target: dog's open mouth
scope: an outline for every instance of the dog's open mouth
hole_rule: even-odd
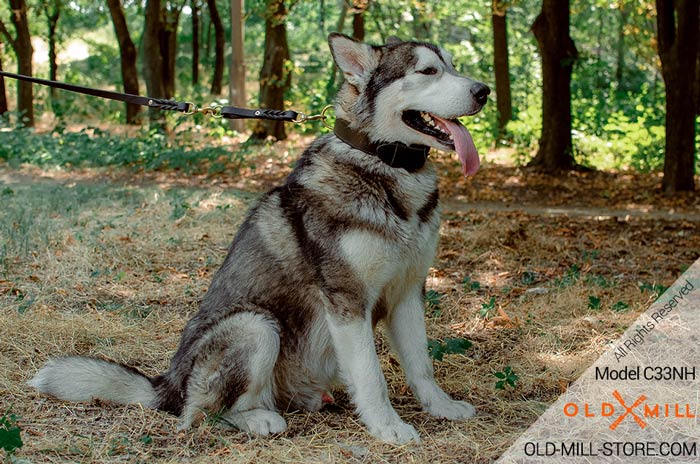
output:
[[[462,164],[462,171],[465,176],[473,176],[477,171],[480,164],[479,156],[472,138],[467,129],[456,119],[446,119],[428,112],[413,110],[408,110],[403,112],[402,118],[403,122],[411,128],[433,138],[441,144],[447,149],[456,151]]]

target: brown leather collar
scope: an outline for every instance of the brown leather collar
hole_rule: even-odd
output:
[[[429,153],[430,147],[423,145],[409,145],[399,142],[371,142],[365,134],[350,128],[348,121],[341,119],[337,119],[334,126],[334,133],[341,140],[352,147],[373,156],[377,156],[380,160],[389,166],[395,168],[402,168],[409,172],[414,172],[420,170],[424,165],[427,159]]]

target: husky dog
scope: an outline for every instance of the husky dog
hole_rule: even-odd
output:
[[[477,113],[485,103],[490,88],[455,72],[449,52],[430,44],[392,39],[384,46],[366,45],[341,34],[331,34],[328,41],[335,61],[345,76],[335,106],[337,121],[334,132],[316,139],[306,150],[283,185],[270,191],[249,211],[196,314],[186,326],[168,371],[152,379],[132,368],[100,359],[75,356],[51,359],[29,383],[41,392],[70,401],[90,401],[97,398],[120,403],[137,403],[179,415],[179,429],[187,429],[210,412],[222,411],[224,422],[261,436],[285,431],[286,423],[280,412],[291,408],[316,411],[332,400],[331,391],[339,381],[346,385],[362,422],[376,439],[398,444],[420,439],[414,427],[404,422],[391,406],[373,339],[374,326],[382,320],[388,338],[399,359],[413,393],[427,412],[441,418],[467,419],[476,412],[469,403],[453,400],[436,383],[428,354],[424,314],[424,283],[436,251],[439,223],[439,203],[435,169],[427,158],[430,147],[457,151],[464,175],[474,175],[480,163],[472,138],[456,118]]]

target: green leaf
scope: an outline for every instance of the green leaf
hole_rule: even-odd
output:
[[[539,280],[539,276],[537,272],[526,270],[521,276],[521,281],[523,285],[527,285],[528,286],[533,284]]]
[[[462,354],[473,345],[469,340],[461,338],[448,338],[444,340],[445,353],[452,354]]]
[[[467,276],[463,278],[462,283],[463,287],[465,291],[475,291],[480,289],[481,288],[481,284],[477,281],[473,280],[468,276]]]
[[[439,317],[441,314],[440,301],[442,294],[434,290],[430,290],[425,293],[426,309],[431,317]]]
[[[15,450],[23,446],[23,442],[20,435],[21,429],[16,424],[16,415],[7,415],[7,412],[0,420],[0,448],[4,449],[9,454],[13,454]]]
[[[599,310],[601,306],[601,299],[592,295],[589,295],[588,300],[589,298],[588,308],[591,309],[595,310]]]
[[[624,312],[629,309],[629,305],[622,301],[618,301],[612,306],[612,310],[616,312]]]
[[[444,354],[444,347],[440,341],[436,340],[428,340],[428,352],[430,356],[434,359],[438,361],[442,361]]]

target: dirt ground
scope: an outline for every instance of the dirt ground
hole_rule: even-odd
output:
[[[438,382],[453,396],[474,403],[479,415],[467,422],[439,421],[422,412],[405,385],[397,362],[380,337],[377,342],[392,401],[401,416],[416,427],[424,441],[399,447],[374,442],[363,430],[346,395],[336,391],[336,404],[316,413],[288,412],[288,431],[265,440],[221,429],[211,419],[187,433],[176,433],[176,417],[135,406],[66,403],[36,394],[24,384],[48,357],[63,354],[102,356],[134,366],[153,376],[165,369],[187,319],[194,313],[246,209],[259,193],[289,173],[292,156],[260,159],[233,175],[188,177],[178,173],[141,173],[125,170],[41,170],[32,166],[15,169],[0,165],[0,389],[0,413],[15,413],[24,444],[15,457],[33,462],[396,462],[471,463],[492,462],[612,343],[637,316],[700,255],[700,195],[665,197],[658,191],[660,177],[654,174],[586,172],[552,178],[502,163],[502,153],[493,152],[473,181],[461,179],[456,160],[446,155],[438,156],[444,212],[439,253],[427,282],[431,303],[426,310],[429,339],[467,338],[473,345],[462,354],[449,354],[434,362]],[[496,389],[497,374],[509,367],[517,376],[514,388]]]

